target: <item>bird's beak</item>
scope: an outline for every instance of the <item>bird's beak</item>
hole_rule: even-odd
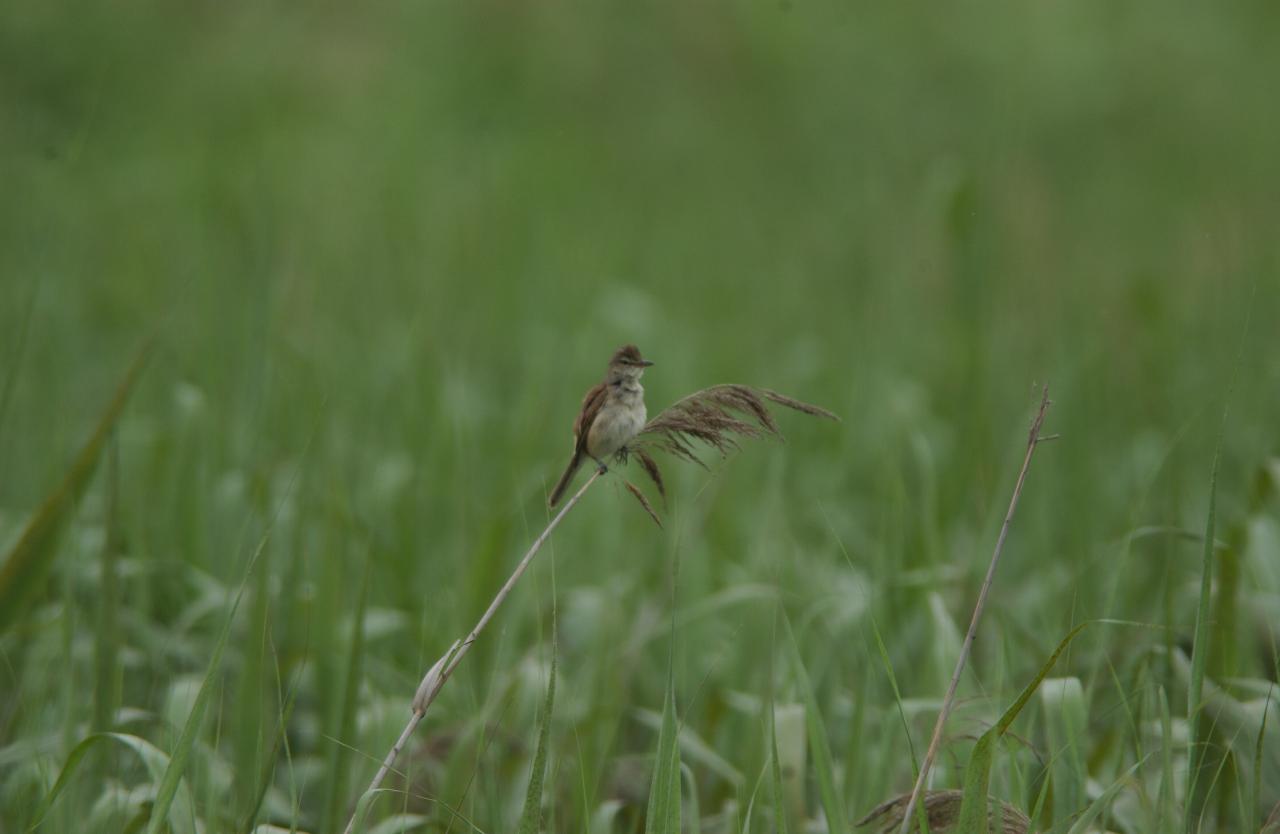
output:
[[[654,365],[653,361],[645,359],[642,359],[639,364],[643,367],[648,367]]]

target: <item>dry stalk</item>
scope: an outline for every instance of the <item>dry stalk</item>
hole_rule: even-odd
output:
[[[642,448],[635,448],[634,453],[639,461],[642,468],[653,482],[660,496],[663,500],[665,505],[666,496],[664,482],[659,468],[655,460]]]
[[[1010,525],[1018,503],[1036,446],[1043,440],[1040,433],[1050,401],[1048,397],[1048,385],[1042,388],[1042,398],[1029,432],[1027,449],[993,553],[990,564],[977,599],[970,624],[961,648],[958,659],[938,716],[928,748],[902,818],[900,834],[909,834],[913,813],[926,784],[928,775],[939,748],[944,726],[953,706],[959,681],[966,663],[1005,542]]]
[[[634,484],[629,481],[624,480],[624,484],[626,488],[637,500],[645,511],[659,528],[663,527],[661,520],[646,497]]]
[[[1280,830],[1280,802],[1277,802],[1266,819],[1259,834],[1277,834]]]
[[[464,640],[454,642],[449,651],[436,661],[423,678],[413,699],[411,716],[403,731],[382,762],[366,793],[378,790],[411,736],[442,688],[496,612],[555,528],[603,473],[597,469],[577,492],[570,498],[533,543],[472,630]],[[360,811],[357,807],[345,829],[345,834],[352,834]]]

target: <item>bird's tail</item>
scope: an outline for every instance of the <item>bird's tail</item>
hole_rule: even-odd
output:
[[[576,450],[567,467],[554,488],[549,498],[549,506],[554,507],[561,501],[582,461],[582,455],[580,451]]]

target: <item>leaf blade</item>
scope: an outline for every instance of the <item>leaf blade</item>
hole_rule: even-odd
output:
[[[537,834],[541,826],[541,807],[551,718],[554,705],[557,664],[556,642],[553,636],[551,662],[546,693],[538,727],[538,741],[518,830],[520,834]]]
[[[91,481],[103,449],[149,357],[151,346],[149,342],[138,353],[99,419],[92,434],[78,453],[58,486],[45,498],[29,521],[0,568],[0,634],[9,629],[29,602],[35,588],[51,567],[57,549],[53,547],[64,524]]]

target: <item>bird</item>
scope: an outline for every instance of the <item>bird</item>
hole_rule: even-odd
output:
[[[603,381],[587,391],[573,426],[574,444],[571,460],[549,496],[549,507],[557,506],[586,457],[594,460],[601,472],[607,471],[607,459],[625,451],[627,445],[644,427],[647,417],[640,379],[646,369],[655,363],[642,357],[636,345],[628,344],[617,349],[609,361]]]

